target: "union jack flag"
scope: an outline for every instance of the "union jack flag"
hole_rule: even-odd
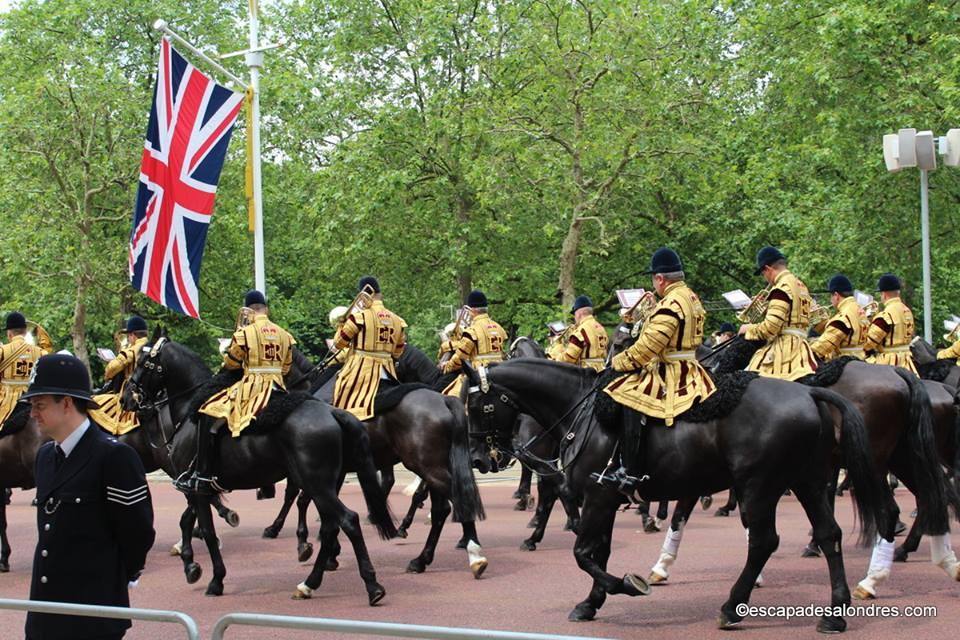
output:
[[[143,154],[128,255],[131,284],[154,301],[191,317],[199,318],[198,282],[206,235],[213,210],[215,194],[235,121],[242,106],[244,96],[218,84],[191,65],[163,38],[158,71]]]

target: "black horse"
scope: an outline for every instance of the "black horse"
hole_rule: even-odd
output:
[[[18,405],[4,425],[4,432],[0,438],[0,487],[29,489],[35,487],[34,472],[34,462],[38,448],[50,439],[40,433],[35,420],[29,416],[29,406]],[[5,573],[10,571],[9,560],[11,549],[7,535],[6,496],[0,496],[0,573]]]
[[[376,467],[383,473],[389,469],[391,486],[393,466],[399,462],[422,479],[421,487],[411,500],[411,507],[401,527],[405,534],[419,502],[427,494],[431,504],[431,525],[424,548],[408,565],[407,572],[421,573],[432,563],[443,527],[452,510],[455,522],[460,522],[464,532],[456,547],[467,549],[469,566],[475,578],[481,577],[488,565],[478,538],[475,521],[484,517],[483,506],[473,474],[463,406],[459,398],[447,397],[434,390],[445,386],[450,377],[441,375],[435,364],[422,351],[408,344],[397,364],[397,377],[403,384],[388,391],[403,397],[388,410],[366,422]],[[314,398],[331,401],[336,376],[326,375],[313,382]],[[305,506],[301,497],[298,522],[298,535],[307,536]]]
[[[351,416],[307,397],[301,399],[278,393],[278,402],[288,401],[293,408],[273,425],[253,425],[238,439],[223,433],[214,448],[219,458],[219,483],[226,489],[253,489],[289,476],[307,490],[322,516],[322,544],[312,571],[303,583],[298,584],[294,597],[308,598],[321,584],[326,557],[332,549],[339,529],[344,530],[353,545],[370,604],[374,605],[384,597],[386,591],[378,582],[364,542],[358,516],[341,502],[336,492],[347,460],[356,466],[363,494],[380,535],[385,538],[395,537],[396,531],[385,497],[380,490],[370,456],[369,443],[364,427]],[[190,413],[204,398],[197,397],[212,375],[200,358],[187,348],[156,332],[151,343],[140,356],[123,395],[123,406],[129,410],[140,410],[152,406],[167,405],[174,427],[169,433],[163,429],[163,420],[145,424],[151,438],[168,444],[173,467],[179,474],[188,469],[196,454],[197,428]],[[222,595],[226,570],[217,543],[208,497],[186,496],[195,509],[214,567],[214,575],[206,590],[207,595]],[[188,583],[196,582],[203,572],[194,561],[190,534],[192,526],[185,515],[181,520],[183,544],[181,555]]]
[[[643,428],[643,468],[647,477],[639,489],[646,499],[681,499],[710,494],[735,485],[749,532],[747,563],[721,609],[720,626],[726,629],[744,620],[736,606],[747,602],[761,569],[780,541],[775,529],[776,505],[788,487],[802,503],[826,557],[830,575],[832,607],[851,602],[840,550],[841,533],[828,502],[827,488],[836,456],[842,455],[856,488],[855,503],[861,524],[861,540],[873,541],[879,523],[885,522],[884,490],[870,454],[861,417],[851,404],[833,392],[768,378],[756,378],[748,383],[742,396],[728,415],[693,424],[680,419],[670,428],[655,424]],[[579,402],[597,391],[598,376],[591,370],[540,360],[519,360],[476,371],[467,367],[471,383],[465,389],[470,429],[511,429],[518,413],[527,413],[545,425],[570,424]],[[590,480],[590,473],[604,470],[622,425],[606,425],[589,418],[589,411],[576,423],[572,443],[563,455],[568,482],[584,488],[585,498],[574,554],[579,566],[594,578],[590,595],[573,609],[570,620],[592,620],[608,594],[639,595],[650,591],[643,578],[629,574],[620,579],[606,572],[615,515],[622,498],[619,493]],[[843,631],[847,624],[841,615],[826,615],[817,624],[821,631]],[[624,408],[615,421],[640,419],[639,414]]]

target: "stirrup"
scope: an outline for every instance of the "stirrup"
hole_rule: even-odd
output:
[[[182,473],[173,483],[175,488],[180,491],[187,494],[206,495],[215,495],[227,491],[219,485],[216,477],[212,478],[205,478],[200,476],[196,471]]]

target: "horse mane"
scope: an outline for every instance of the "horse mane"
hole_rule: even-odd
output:
[[[754,353],[765,344],[764,341],[751,341],[736,335],[727,345],[722,345],[722,351],[718,352],[714,359],[715,364],[708,368],[712,374],[724,374],[745,369],[749,363]]]
[[[507,352],[510,358],[525,357],[546,358],[546,352],[540,343],[532,338],[527,336],[518,336],[510,345]],[[522,345],[528,345],[535,352],[531,355],[515,354],[514,352],[520,350]]]
[[[198,382],[202,379],[208,377],[212,374],[211,370],[200,356],[190,348],[183,344],[169,339],[163,351],[169,349],[173,349],[175,353],[187,361],[189,367],[188,371],[184,372],[190,379],[187,380],[188,384],[194,384]],[[151,344],[144,348],[152,348]]]
[[[416,382],[434,386],[441,374],[434,362],[422,351],[413,345],[407,344],[401,356],[397,362],[397,377],[403,382]]]

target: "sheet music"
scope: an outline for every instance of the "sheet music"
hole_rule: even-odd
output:
[[[225,338],[218,338],[218,349],[221,354],[225,353],[231,342],[231,339]]]
[[[727,301],[733,308],[738,310],[747,307],[751,301],[750,297],[740,289],[736,289],[722,294]]]
[[[546,323],[550,330],[557,334],[561,334],[565,330],[567,325],[561,320],[558,320]]]
[[[332,352],[334,349],[334,340],[329,338],[325,340],[328,350]]]
[[[943,321],[943,326],[948,332],[952,332],[957,326],[960,322],[952,319],[948,319]],[[955,318],[955,316],[952,317]]]
[[[635,305],[646,292],[645,289],[639,288],[641,289],[618,289],[616,292],[618,299],[622,308],[629,309]]]
[[[98,356],[101,360],[105,362],[109,362],[116,358],[115,354],[112,349],[106,348],[97,348],[96,351]]]
[[[866,306],[868,304],[874,301],[874,297],[873,296],[858,290],[857,289],[854,293],[855,300],[860,307]]]

